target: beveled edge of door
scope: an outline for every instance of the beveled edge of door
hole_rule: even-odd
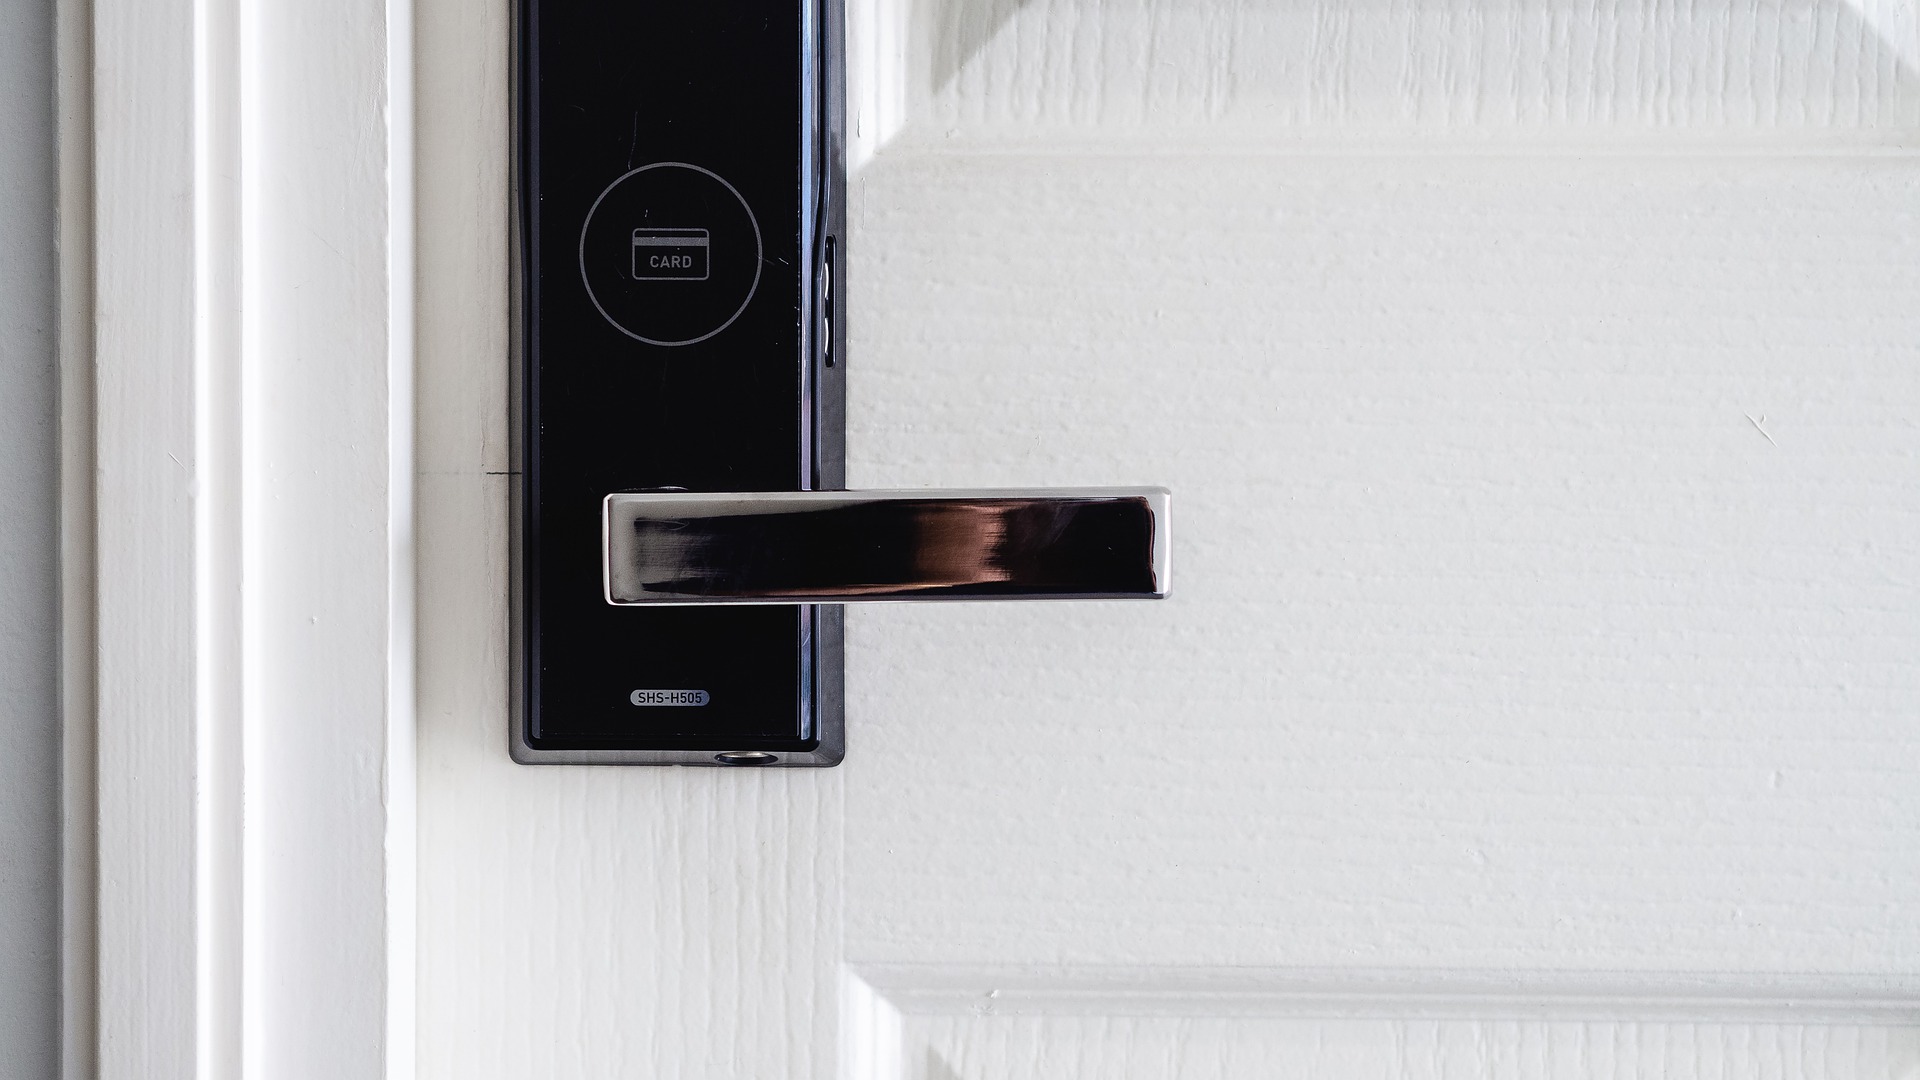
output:
[[[1756,972],[1342,968],[1183,965],[1165,966],[1016,966],[921,964],[847,964],[842,971],[850,1009],[891,1009],[903,1016],[1346,1018],[1446,1020],[1551,1020],[1858,1024],[1872,1026],[1920,1026],[1920,972],[1875,976]]]

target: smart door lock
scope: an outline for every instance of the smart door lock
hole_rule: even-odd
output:
[[[845,274],[841,2],[521,0],[518,131],[520,338],[516,435],[513,756],[523,763],[834,765],[842,757],[842,603],[864,599],[1155,598],[1167,590],[1167,496],[1156,488],[1067,492],[844,492],[844,322],[838,300]]]

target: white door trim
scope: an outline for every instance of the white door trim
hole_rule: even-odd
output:
[[[69,1077],[407,1077],[413,1058],[412,216],[411,11],[407,0],[76,0],[63,6],[62,101],[67,469],[66,488],[70,799]],[[87,961],[86,923],[97,926],[97,969]],[[94,788],[85,775],[85,746],[96,746]]]

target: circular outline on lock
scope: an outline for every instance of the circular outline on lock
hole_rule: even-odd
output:
[[[647,344],[664,347],[676,347],[694,344],[710,339],[730,327],[747,308],[757,291],[764,259],[764,247],[756,216],[750,205],[732,184],[720,175],[702,167],[685,162],[665,161],[653,163],[630,170],[614,180],[602,191],[591,206],[581,229],[578,258],[582,281],[590,300],[602,316],[621,333]],[[668,167],[683,168],[706,175],[721,184],[740,204],[751,224],[755,240],[754,279],[738,308],[719,326],[703,335],[683,340],[667,341],[648,338],[630,330],[606,311],[595,294],[586,266],[587,236],[599,206],[612,191],[632,176],[655,169]]]

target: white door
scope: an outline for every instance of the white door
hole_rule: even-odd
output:
[[[828,772],[515,766],[506,756],[509,13],[505,2],[419,0],[419,1073],[434,1080],[1562,1077],[1920,1077],[1920,157],[1920,35],[1910,3],[1830,0],[1695,3],[1267,0],[862,0],[854,5],[848,474],[853,487],[1164,483],[1175,492],[1175,595],[1168,603],[854,608],[848,615],[848,761]]]
[[[853,487],[1165,483],[1176,493],[1175,597],[1165,604],[854,608],[848,615],[848,762],[827,772],[517,767],[506,759],[507,38],[504,6],[421,0],[422,516],[420,1070],[428,1078],[1593,1077],[1920,1077],[1920,258],[1920,46],[1912,6],[1815,0],[1691,5],[1057,0],[855,4],[850,55],[859,148],[851,184],[849,478]]]
[[[848,616],[848,761],[833,771],[516,767],[506,756],[510,9],[502,0],[60,0],[63,666],[66,682],[63,1053],[73,1079],[976,1080],[1078,1078],[1920,1077],[1920,11],[1902,0],[1395,0],[858,0],[851,13],[849,479],[858,487],[1165,484],[1175,491],[1174,598],[1164,603],[855,608]]]

